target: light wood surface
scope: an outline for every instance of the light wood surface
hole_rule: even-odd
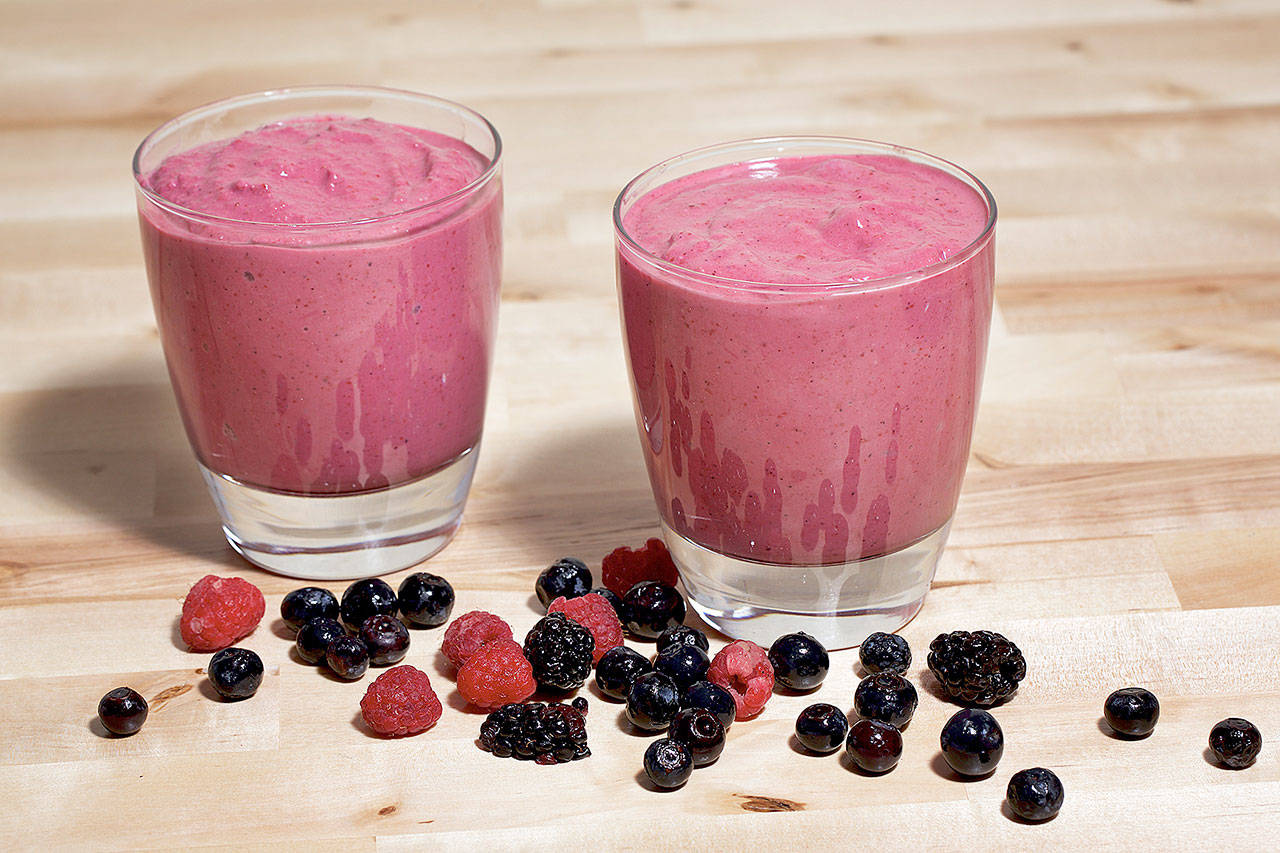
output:
[[[508,2],[7,0],[0,1],[0,744],[0,846],[98,848],[249,846],[356,850],[622,847],[711,850],[784,847],[916,849],[1273,849],[1280,826],[1280,59],[1280,8],[1274,0],[1114,0],[873,3],[741,0],[512,0]],[[447,701],[441,724],[418,738],[382,742],[357,725],[362,685],[340,684],[292,661],[276,615],[281,595],[300,584],[248,567],[225,546],[172,405],[142,269],[128,168],[134,145],[159,121],[215,97],[284,85],[327,82],[375,83],[433,92],[476,106],[497,124],[506,141],[507,272],[484,453],[461,535],[429,565],[458,587],[457,613],[480,607],[508,615],[519,637],[538,618],[529,603],[535,571],[565,553],[589,560],[655,533],[657,523],[633,430],[614,296],[609,206],[622,183],[650,163],[700,144],[753,135],[818,132],[879,138],[928,149],[984,177],[999,201],[996,322],[972,460],[951,541],[924,612],[906,628],[923,697],[898,770],[876,779],[788,748],[794,715],[812,700],[851,706],[856,655],[837,653],[832,676],[815,697],[775,696],[762,719],[734,726],[725,756],[678,792],[658,794],[637,781],[645,740],[618,725],[618,706],[591,697],[591,759],[555,769],[496,759],[474,747],[481,716],[466,711],[437,663],[440,631],[415,633],[408,661],[428,670]],[[993,778],[964,784],[939,771],[936,733],[954,708],[932,693],[922,654],[935,632],[967,627],[1003,630],[1026,649],[1030,673],[1016,700],[998,710],[1009,746]],[[199,672],[208,659],[175,645],[175,619],[187,587],[207,571],[250,578],[267,592],[268,618],[245,644],[263,654],[269,677],[251,702],[217,703]],[[1000,808],[1009,775],[1033,764],[1055,768],[1068,791],[1063,814],[1046,826],[1016,824]],[[1101,701],[1113,687],[1144,684],[1161,696],[1163,719],[1149,740],[1121,743],[1098,729]],[[1210,726],[1232,714],[1253,719],[1268,739],[1257,765],[1239,773],[1213,767],[1203,755]],[[99,696],[122,683],[155,700],[146,728],[130,740],[102,739],[91,723]]]

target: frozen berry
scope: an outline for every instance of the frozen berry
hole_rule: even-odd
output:
[[[605,653],[596,666],[595,681],[602,693],[614,699],[625,700],[632,682],[640,675],[653,670],[652,664],[640,653],[626,646],[618,646]]]
[[[1104,716],[1109,726],[1117,733],[1129,737],[1144,737],[1152,732],[1159,718],[1160,709],[1158,700],[1154,694],[1143,688],[1131,687],[1117,690],[1110,694],[1104,702]]]
[[[589,701],[584,697],[578,696],[573,699],[570,703],[570,706],[579,711],[580,714],[585,718],[588,712]]]
[[[1061,782],[1055,773],[1045,768],[1036,767],[1019,771],[1012,776],[1006,789],[1006,799],[1012,811],[1020,818],[1030,821],[1043,821],[1052,818],[1059,812],[1064,800],[1064,790]]]
[[[1252,765],[1260,752],[1262,745],[1262,735],[1257,726],[1243,718],[1227,718],[1216,724],[1211,731],[1209,738],[1209,746],[1215,757],[1223,766],[1233,769],[1243,769]]]
[[[638,728],[648,731],[659,731],[667,728],[680,710],[680,691],[674,682],[667,676],[657,672],[652,672],[639,675],[634,679],[628,691],[625,713],[628,719]]]
[[[213,655],[207,668],[208,677],[216,692],[224,699],[236,700],[249,698],[255,695],[261,684],[264,673],[264,665],[259,655],[251,650],[233,647],[222,650]]]
[[[570,599],[585,595],[592,589],[592,579],[590,571],[586,564],[576,558],[565,557],[558,560],[540,573],[535,581],[535,592],[543,607],[548,607],[553,600],[561,597]]]
[[[471,611],[455,619],[447,628],[443,638],[442,651],[455,668],[460,668],[469,656],[486,643],[498,639],[514,639],[511,627],[499,617],[484,611]]]
[[[247,636],[257,627],[265,612],[265,600],[260,590],[250,582],[237,577],[223,578],[207,574],[194,584],[183,603],[180,625],[181,636],[191,650],[207,652],[222,649]]]
[[[528,702],[507,704],[489,714],[481,726],[479,746],[497,756],[533,760],[540,765],[552,765],[588,757],[591,753],[587,743],[587,735],[582,711],[574,706],[557,703]]]
[[[694,766],[692,752],[686,744],[664,737],[651,743],[645,752],[643,762],[645,772],[652,783],[661,788],[677,788],[684,784],[690,776]]]
[[[298,654],[307,663],[319,663],[324,659],[328,646],[333,640],[345,635],[345,629],[337,620],[325,617],[317,617],[307,622],[298,632],[295,643]]]
[[[369,687],[360,704],[362,718],[372,731],[382,736],[401,736],[419,733],[433,726],[441,716],[442,706],[425,673],[409,665],[400,665],[384,671]]]
[[[884,721],[900,729],[905,728],[910,721],[918,705],[918,693],[911,683],[896,673],[883,672],[865,677],[859,684],[854,695],[855,710],[860,717]]]
[[[903,750],[903,741],[901,733],[897,727],[880,720],[863,718],[857,721],[850,728],[845,746],[849,757],[858,768],[869,773],[884,773],[894,768],[899,761]]]
[[[602,580],[604,586],[625,597],[626,592],[641,581],[655,581],[674,587],[679,579],[677,569],[663,541],[657,538],[650,538],[642,548],[634,550],[624,546],[616,549],[602,560]]]
[[[762,647],[748,640],[738,640],[730,643],[720,650],[713,659],[708,672],[708,680],[729,691],[735,702],[737,720],[749,719],[758,715],[764,708],[772,694],[774,673],[766,652]]]
[[[736,705],[733,695],[723,688],[709,681],[699,681],[688,687],[681,699],[681,708],[703,708],[715,714],[727,731],[736,717]]]
[[[541,687],[559,691],[571,691],[580,688],[590,674],[594,641],[590,632],[583,626],[561,613],[552,613],[538,621],[526,636],[523,648],[526,657],[532,666],[534,678]]]
[[[513,640],[497,640],[484,645],[472,655],[458,672],[457,683],[459,694],[471,704],[481,709],[494,709],[510,703],[522,702],[533,694],[537,687],[532,668],[523,653],[522,647]]]
[[[961,702],[981,707],[989,707],[1006,699],[1015,692],[1026,671],[1025,660],[1017,646],[1002,635],[991,631],[957,631],[937,636],[931,644],[927,661],[929,668],[948,696]]]
[[[333,640],[326,649],[325,658],[327,667],[337,676],[345,680],[359,680],[367,671],[370,661],[369,649],[360,638],[343,635]]]
[[[953,715],[943,727],[940,737],[940,743],[943,756],[950,767],[958,774],[969,777],[984,776],[994,771],[1003,753],[1004,740],[1001,726],[989,712],[976,709],[964,709]]]
[[[342,596],[340,608],[342,620],[351,630],[358,631],[367,619],[375,615],[394,615],[399,607],[395,591],[384,581],[378,578],[367,578],[356,581],[347,587]]]
[[[680,644],[693,645],[705,652],[709,652],[709,642],[705,633],[695,628],[681,624],[669,628],[662,632],[657,639],[656,646],[657,653],[662,653],[669,645]]]
[[[626,611],[622,596],[605,587],[597,587],[590,590],[590,594],[596,594],[600,596],[610,603],[621,623],[625,624],[626,620]]]
[[[654,670],[668,675],[677,685],[682,692],[696,682],[705,680],[710,666],[710,659],[707,653],[696,646],[679,643],[668,647],[656,655],[654,662]]]
[[[418,572],[410,575],[401,582],[397,592],[397,599],[400,612],[411,625],[427,628],[438,627],[448,621],[455,601],[455,593],[450,583],[440,576],[423,572]]]
[[[701,708],[690,708],[679,711],[671,723],[668,733],[669,738],[686,745],[692,754],[693,762],[697,768],[714,762],[720,755],[725,745],[725,730],[723,725],[712,712]]]
[[[684,599],[674,587],[655,581],[643,581],[632,587],[624,596],[624,605],[627,610],[627,629],[637,636],[655,639],[669,628],[681,624],[686,614],[686,605]]]
[[[797,740],[807,749],[820,754],[826,754],[837,750],[844,744],[849,728],[849,722],[846,715],[841,709],[826,703],[817,703],[807,707],[798,716],[795,723],[795,732]]]
[[[97,711],[99,719],[105,729],[110,733],[121,736],[131,735],[137,732],[146,721],[149,711],[148,703],[140,694],[128,687],[119,687],[108,692],[100,700]]]
[[[912,660],[911,650],[905,638],[895,634],[876,632],[868,636],[859,647],[859,658],[863,667],[868,674],[883,672],[892,672],[904,675],[909,668]]]
[[[769,649],[768,658],[773,668],[776,682],[785,687],[799,691],[811,690],[819,686],[828,674],[830,664],[828,652],[818,640],[806,633],[800,632],[779,636]]]
[[[405,657],[410,644],[410,635],[405,625],[395,616],[380,614],[368,618],[360,628],[359,637],[368,650],[370,664],[377,666],[386,666],[397,663]]]
[[[548,608],[548,613],[560,612],[586,628],[591,633],[594,643],[592,656],[593,662],[597,664],[607,651],[623,644],[624,639],[622,626],[612,606],[600,596],[589,593],[572,599],[558,597],[552,601]]]
[[[339,602],[331,591],[317,587],[304,587],[290,592],[283,598],[280,608],[281,617],[290,628],[297,632],[307,622],[314,618],[321,617],[336,619],[339,614]]]

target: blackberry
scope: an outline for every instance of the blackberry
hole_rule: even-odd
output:
[[[674,740],[664,738],[651,743],[644,754],[643,765],[648,778],[657,786],[663,788],[676,788],[684,784],[691,775],[694,765],[692,752],[687,745]]]
[[[146,721],[149,711],[148,702],[139,694],[129,687],[119,687],[108,692],[101,699],[98,705],[98,717],[105,729],[114,735],[125,736],[135,734]]]
[[[656,647],[657,653],[662,653],[669,646],[677,644],[693,645],[705,652],[709,652],[709,642],[705,633],[695,628],[684,625],[677,625],[664,630],[657,639]]]
[[[680,710],[680,691],[674,682],[666,675],[656,672],[639,675],[632,683],[628,692],[625,713],[630,722],[638,728],[647,731],[659,731],[667,728]]]
[[[669,646],[656,656],[653,663],[654,670],[667,675],[674,681],[682,692],[696,682],[705,680],[710,666],[710,658],[706,652],[696,646],[679,643]]]
[[[541,687],[562,691],[570,691],[581,687],[591,672],[594,640],[589,630],[561,613],[554,613],[540,619],[527,634],[522,650],[532,666],[534,678]]]
[[[396,617],[384,614],[373,616],[366,620],[360,628],[359,637],[367,648],[370,663],[376,666],[387,666],[401,661],[407,653],[410,643],[410,634],[405,625]]]
[[[1056,774],[1045,768],[1036,767],[1017,772],[1009,781],[1006,792],[1006,799],[1013,813],[1027,821],[1044,821],[1054,817],[1059,811],[1064,801],[1064,789]]]
[[[398,608],[398,601],[395,591],[384,581],[378,578],[367,578],[356,581],[347,587],[342,596],[340,607],[342,621],[353,631],[357,631],[369,617],[376,615],[394,615]]]
[[[875,632],[868,636],[859,647],[859,659],[867,674],[875,674],[881,672],[891,672],[903,674],[909,669],[912,659],[910,647],[906,640],[899,635],[880,632]]]
[[[1114,691],[1106,699],[1104,705],[1104,716],[1109,726],[1117,733],[1130,738],[1144,737],[1150,734],[1158,721],[1160,710],[1158,701],[1154,694],[1143,688],[1130,687]]]
[[[900,730],[896,727],[883,721],[874,719],[861,719],[850,728],[845,746],[849,757],[858,768],[869,773],[885,773],[897,766],[903,750],[903,742]]]
[[[339,604],[337,598],[329,590],[317,587],[304,587],[290,592],[283,598],[280,608],[281,617],[289,627],[296,632],[307,622],[314,618],[321,617],[336,619],[339,614]]]
[[[323,661],[329,643],[346,633],[341,623],[334,619],[326,617],[318,617],[308,621],[298,632],[295,643],[298,654],[304,661],[315,664]]]
[[[607,600],[613,608],[620,622],[625,625],[626,621],[626,607],[621,596],[606,587],[592,588],[590,593],[599,595]]]
[[[797,740],[807,749],[815,753],[824,754],[833,752],[841,747],[849,730],[849,722],[845,713],[837,707],[826,703],[817,703],[807,707],[798,716],[795,723],[795,732]]]
[[[1245,769],[1254,763],[1261,749],[1262,743],[1262,734],[1255,724],[1241,718],[1227,718],[1216,724],[1211,731],[1209,738],[1209,746],[1216,759],[1224,766],[1233,769]]]
[[[675,588],[656,581],[642,581],[629,588],[623,599],[627,614],[625,626],[632,634],[655,640],[666,630],[681,624],[686,616],[686,602]]]
[[[943,727],[940,737],[941,750],[946,761],[955,772],[966,777],[984,776],[994,771],[1003,753],[1004,740],[1001,727],[994,717],[986,711],[974,709],[964,709],[953,715]]]
[[[704,708],[714,713],[727,731],[736,719],[736,705],[732,694],[727,690],[709,681],[698,681],[685,690],[680,703],[682,708]]]
[[[917,691],[911,683],[896,673],[883,672],[864,678],[858,685],[854,698],[855,710],[860,717],[880,720],[902,729],[910,722],[918,703]]]
[[[768,657],[777,683],[792,690],[803,691],[812,690],[820,685],[828,673],[830,664],[828,652],[821,642],[806,633],[801,632],[783,635],[776,639],[768,651]]]
[[[356,637],[342,636],[334,639],[326,649],[325,658],[328,667],[337,677],[351,681],[359,680],[367,671],[370,661],[369,650],[363,641]]]
[[[558,560],[540,573],[535,582],[535,592],[544,609],[557,597],[574,598],[587,594],[591,590],[592,580],[589,568],[580,560],[570,557],[565,557]]]
[[[988,631],[967,632],[957,631],[937,636],[930,645],[928,667],[948,695],[962,703],[982,707],[989,707],[1006,699],[1015,692],[1026,671],[1025,659],[1016,645],[1000,634]]]
[[[222,698],[232,700],[246,699],[254,696],[262,682],[264,671],[263,662],[257,653],[247,649],[233,647],[222,650],[213,655],[207,668],[207,673],[212,686]]]
[[[596,666],[595,681],[602,693],[614,699],[625,700],[632,682],[640,675],[653,670],[652,664],[643,655],[627,646],[617,646],[604,654]]]
[[[480,747],[499,757],[515,757],[522,760],[534,760],[541,765],[550,765],[585,758],[591,754],[588,744],[583,711],[576,707],[559,703],[528,702],[507,704],[487,716],[480,728]]]
[[[715,761],[722,753],[725,743],[725,730],[723,725],[712,712],[701,708],[688,708],[678,712],[671,724],[668,733],[669,738],[684,744],[690,749],[695,767],[702,767]]]
[[[398,587],[397,598],[400,612],[411,625],[428,628],[438,627],[448,621],[455,601],[455,593],[450,583],[440,576],[423,572],[417,572],[406,577]]]

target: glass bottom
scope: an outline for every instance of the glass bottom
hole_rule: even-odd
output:
[[[662,524],[663,536],[677,565],[691,606],[706,622],[732,638],[751,640],[768,648],[779,635],[802,630],[818,639],[829,649],[853,648],[874,631],[893,632],[905,625],[921,608],[950,529],[951,519],[913,544],[894,552],[840,564],[813,566],[778,565],[736,558],[703,547]]]
[[[328,580],[354,579],[391,573],[414,565],[439,552],[450,540],[458,527],[478,457],[478,448],[472,448],[445,465],[415,480],[375,491],[343,495],[303,495],[277,492],[249,485],[199,466],[223,521],[223,530],[231,547],[255,565],[286,576],[305,579]]]

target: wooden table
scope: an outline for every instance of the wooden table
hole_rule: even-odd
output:
[[[1148,849],[1273,849],[1280,826],[1280,92],[1280,9],[1274,0],[1113,0],[884,3],[739,0],[514,0],[485,3],[301,0],[196,3],[0,1],[0,786],[3,847],[293,846],[320,849],[627,847],[718,850],[786,846],[960,849],[1149,845]],[[971,465],[951,541],[926,608],[907,629],[923,699],[897,771],[874,779],[787,747],[794,715],[814,697],[776,696],[760,720],[734,726],[725,756],[678,792],[658,794],[637,782],[645,740],[623,730],[616,705],[592,701],[592,759],[552,769],[493,758],[473,746],[481,717],[465,711],[437,663],[440,632],[416,633],[408,661],[428,669],[447,698],[445,717],[431,733],[397,742],[373,739],[357,723],[358,686],[292,663],[275,608],[295,582],[250,568],[225,546],[172,404],[141,265],[127,162],[136,143],[159,121],[216,96],[310,82],[368,82],[434,92],[472,104],[493,119],[507,141],[507,274],[484,454],[461,535],[430,565],[458,586],[458,608],[508,613],[519,636],[538,618],[528,603],[535,572],[563,553],[589,559],[654,534],[657,523],[633,432],[613,289],[610,205],[620,185],[648,164],[694,146],[753,134],[832,133],[894,140],[959,161],[986,179],[1000,203],[997,315]],[[1009,744],[995,776],[965,785],[940,772],[936,734],[953,708],[931,692],[921,653],[936,632],[964,627],[1003,630],[1026,649],[1030,674],[1016,700],[998,710]],[[200,674],[207,660],[175,643],[180,598],[207,572],[249,577],[267,593],[269,617],[247,642],[267,660],[266,684],[251,702],[221,704]],[[1064,812],[1047,826],[1016,824],[1000,808],[1009,774],[1035,764],[1057,769],[1068,791]],[[1112,688],[1145,684],[1161,697],[1163,718],[1149,740],[1121,743],[1098,730],[1101,701]],[[1230,773],[1204,759],[1208,728],[1231,714],[1252,718],[1269,738],[1255,767]],[[100,738],[91,720],[100,694],[126,682],[153,700],[147,728],[130,740]],[[851,705],[855,655],[843,651],[816,699]]]

